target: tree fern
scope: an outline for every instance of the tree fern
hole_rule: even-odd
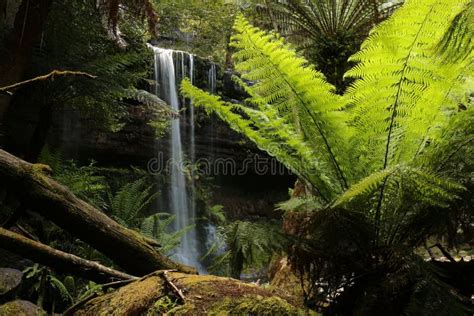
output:
[[[307,199],[289,201],[283,208],[294,207],[306,210],[314,206],[314,213],[296,228],[295,245],[289,252],[294,264],[309,280],[309,285],[324,280],[324,296],[334,302],[339,297],[368,300],[384,298],[373,293],[365,297],[366,289],[357,287],[377,282],[378,278],[392,277],[416,258],[412,251],[435,233],[436,221],[429,217],[447,218],[443,215],[456,198],[464,194],[463,184],[472,184],[473,123],[472,96],[473,53],[472,48],[472,3],[467,0],[409,0],[386,21],[373,29],[359,52],[350,59],[357,65],[345,75],[355,80],[344,96],[337,95],[323,77],[276,34],[263,32],[253,27],[241,16],[236,19],[232,46],[237,50],[234,56],[236,67],[244,80],[236,79],[249,95],[245,105],[227,103],[192,86],[186,80],[182,85],[183,94],[193,99],[194,104],[214,113],[291,169],[303,180],[312,185],[317,193],[314,201]],[[409,298],[418,299],[416,287],[425,292],[431,289],[419,285],[414,278],[393,279],[410,294],[402,299],[397,291],[391,293],[408,304]],[[315,300],[321,300],[319,290],[313,287],[309,291]]]
[[[300,48],[310,60],[314,62],[327,77],[330,82],[337,86],[338,91],[342,92],[349,81],[344,82],[343,75],[352,65],[347,59],[351,55],[356,52],[372,27],[389,16],[392,11],[400,5],[400,1],[368,0],[292,0],[278,1],[265,1],[265,5],[259,6],[260,10],[270,17],[274,29],[288,38]]]

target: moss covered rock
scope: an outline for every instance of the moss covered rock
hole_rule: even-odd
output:
[[[165,313],[169,315],[289,315],[315,315],[301,307],[297,298],[274,289],[266,289],[254,284],[244,283],[235,279],[206,275],[193,275],[174,272],[157,271],[157,272],[112,292],[90,300],[74,311],[73,315],[159,315]]]

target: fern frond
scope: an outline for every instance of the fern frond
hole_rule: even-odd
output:
[[[442,57],[452,62],[466,59],[474,50],[473,30],[474,20],[474,2],[470,1],[464,8],[453,20],[450,27],[438,45],[437,48]]]
[[[139,218],[140,213],[155,199],[159,192],[152,193],[153,185],[147,186],[145,177],[134,182],[125,184],[122,188],[120,188],[114,196],[110,198],[110,210],[114,217],[128,226],[134,226]]]
[[[195,105],[205,107],[208,111],[216,113],[235,130],[247,136],[263,150],[276,157],[284,164],[301,177],[318,188],[324,199],[328,202],[337,190],[345,187],[347,183],[345,172],[349,173],[350,169],[346,167],[344,153],[345,140],[349,135],[342,110],[344,99],[332,93],[333,87],[324,81],[323,75],[308,65],[307,61],[300,57],[280,38],[263,32],[251,26],[241,15],[235,22],[236,35],[232,39],[232,45],[239,50],[235,55],[236,69],[242,73],[242,78],[254,81],[255,84],[244,86],[251,97],[246,101],[257,106],[256,109],[235,104],[223,103],[217,96],[210,96],[191,87],[188,81],[182,82],[182,92],[193,100]]]
[[[181,240],[184,235],[189,231],[194,228],[194,225],[190,225],[183,228],[173,233],[169,233],[170,227],[172,223],[177,217],[168,213],[157,213],[143,219],[143,220],[140,226],[140,232],[146,236],[153,239],[157,240],[160,244],[160,250],[164,253],[170,253],[174,249],[179,246]]]
[[[57,278],[54,276],[50,274],[48,278],[51,285],[54,288],[58,291],[62,299],[67,302],[73,302],[73,300],[72,296],[63,282],[62,282]]]
[[[49,146],[45,145],[41,150],[41,151],[38,158],[38,162],[45,164],[49,166],[50,166],[53,171],[53,172],[57,174],[61,172],[63,168],[64,162],[61,152],[59,150],[55,151],[56,150],[51,150]]]
[[[468,1],[462,0],[414,0],[408,2],[391,17],[373,30],[367,40],[363,43],[361,51],[350,59],[358,64],[345,75],[359,79],[348,89],[348,96],[352,101],[353,124],[358,132],[353,144],[357,149],[358,167],[359,171],[366,170],[370,172],[403,162],[408,162],[416,151],[419,143],[429,127],[435,125],[444,119],[443,115],[438,115],[443,109],[443,99],[449,91],[453,81],[459,80],[462,72],[469,60],[465,58],[455,63],[449,63],[437,57],[436,46],[447,32],[456,16]]]
[[[331,177],[325,173],[326,168],[323,162],[318,160],[316,156],[316,151],[311,148],[304,140],[300,134],[296,132],[292,124],[288,123],[286,119],[278,116],[275,109],[269,107],[265,107],[264,111],[247,108],[240,105],[223,102],[218,96],[212,95],[195,87],[187,80],[183,80],[181,86],[181,90],[184,95],[193,100],[193,105],[198,107],[201,106],[205,108],[208,113],[215,113],[234,130],[243,134],[256,144],[261,150],[265,151],[276,158],[293,172],[318,188],[323,199],[327,201],[330,199],[334,191],[334,184]]]
[[[256,83],[246,88],[251,96],[248,101],[258,106],[261,111],[266,107],[272,107],[279,111],[279,115],[289,120],[293,125],[295,130],[301,132],[307,141],[312,143],[314,147],[318,149],[317,158],[332,167],[334,173],[341,183],[342,188],[347,186],[346,174],[349,170],[343,170],[345,141],[349,135],[345,122],[344,114],[341,110],[345,105],[344,99],[333,93],[334,87],[325,81],[324,76],[309,65],[305,59],[297,55],[295,51],[280,37],[274,34],[268,34],[252,26],[241,15],[236,18],[234,26],[235,34],[231,40],[231,45],[238,50],[234,55],[236,63],[235,67],[241,74],[243,78]]]
[[[94,164],[93,162],[87,166],[78,167],[74,161],[68,161],[63,163],[59,170],[61,171],[54,175],[55,179],[70,189],[75,194],[79,197],[100,208],[104,207],[104,195],[108,188],[104,177],[97,174],[94,169]]]
[[[352,186],[333,203],[332,207],[338,207],[350,202],[354,199],[358,199],[362,198],[367,201],[371,201],[371,196],[380,194],[380,187],[383,185],[387,186],[390,193],[385,198],[387,202],[396,201],[400,195],[411,195],[418,204],[424,203],[426,207],[433,206],[446,207],[448,201],[455,199],[460,191],[464,190],[463,186],[447,178],[439,176],[435,173],[425,169],[403,165],[397,165],[373,173]],[[392,211],[396,211],[397,206],[391,205]]]
[[[175,111],[164,101],[154,94],[144,90],[134,89],[126,89],[124,92],[127,98],[133,99],[147,106],[152,107],[163,112],[170,117],[175,118],[180,114]]]
[[[387,168],[372,174],[358,182],[359,183],[354,184],[337,199],[332,206],[337,207],[350,201],[353,199],[362,195],[364,196],[377,190],[382,183],[398,169],[396,168]]]

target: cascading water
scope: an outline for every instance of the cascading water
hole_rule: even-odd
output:
[[[194,171],[195,167],[194,164],[196,160],[195,153],[195,125],[194,110],[194,106],[190,102],[190,120],[189,118],[190,126],[190,131],[189,135],[190,145],[189,158],[192,165],[191,172],[190,198],[191,214],[196,214],[196,203],[195,196],[196,198],[195,181],[195,175]],[[192,85],[194,82],[194,57],[191,53],[189,56],[189,78]]]
[[[208,71],[208,90],[211,94],[215,94],[217,86],[216,87],[217,79],[217,69],[215,64],[211,62],[211,65]],[[216,226],[212,223],[208,223],[204,228],[207,236],[206,243],[206,248],[212,247],[217,237],[217,230]],[[216,136],[216,131],[212,123],[211,125],[210,130],[210,137],[211,141],[209,145],[209,152],[215,155],[215,151],[214,140]]]
[[[189,112],[189,119],[186,115],[186,111],[181,111],[180,118],[173,120],[171,124],[170,136],[170,163],[168,163],[168,170],[170,178],[169,201],[170,212],[176,217],[173,229],[177,231],[194,224],[196,213],[194,166],[191,166],[191,171],[185,169],[185,154],[188,161],[192,164],[196,162],[195,137],[195,114],[194,107],[190,103]],[[150,46],[154,52],[155,60],[155,80],[156,84],[155,93],[169,104],[177,113],[185,103],[185,99],[180,100],[178,93],[178,83],[187,76],[193,84],[196,76],[195,57],[185,52]],[[199,247],[196,228],[192,229],[182,238],[181,243],[174,256],[177,261],[196,267],[200,273],[205,273],[206,269],[199,263],[198,259],[201,254],[202,248],[210,248],[210,241],[216,233],[215,225],[207,224],[199,230],[204,233],[203,247]],[[211,93],[216,93],[217,72],[216,65],[212,63],[207,71],[208,89]],[[189,141],[189,148],[183,148],[183,140]],[[190,181],[186,181],[185,172],[190,176]]]
[[[181,118],[171,121],[170,142],[170,164],[169,162],[170,184],[169,197],[170,203],[169,207],[171,212],[176,218],[174,222],[174,230],[177,231],[185,228],[193,224],[196,216],[196,212],[194,198],[194,188],[187,186],[184,173],[185,169],[183,148],[181,134]],[[178,96],[177,83],[176,76],[177,72],[177,68],[181,68],[181,80],[186,76],[185,65],[185,56],[189,57],[189,73],[191,81],[193,77],[194,60],[192,55],[185,53],[157,47],[152,47],[155,57],[155,70],[156,94],[166,101],[177,113],[180,109],[180,104]],[[199,254],[196,230],[192,229],[182,238],[180,246],[177,250],[175,255],[175,259],[182,263],[197,267],[201,272],[205,271],[198,260]],[[192,109],[191,114],[191,135],[190,154],[192,161],[194,154],[194,112]],[[177,55],[176,64],[175,63],[174,55]]]
[[[208,72],[208,78],[209,92],[213,94],[216,92],[216,87],[217,75],[216,66],[213,62]]]

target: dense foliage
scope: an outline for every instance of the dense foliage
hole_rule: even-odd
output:
[[[129,0],[47,1],[40,39],[17,68],[19,78],[31,78],[57,70],[78,70],[92,75],[33,81],[12,92],[0,90],[0,108],[8,109],[7,115],[0,114],[0,146],[29,161],[37,161],[41,176],[51,177],[67,187],[75,196],[98,209],[158,251],[172,257],[183,236],[197,224],[214,238],[212,246],[199,240],[209,272],[239,278],[264,279],[276,270],[282,255],[287,258],[300,281],[306,307],[331,315],[469,314],[472,306],[469,263],[455,260],[448,251],[472,242],[473,168],[473,47],[474,3],[469,0],[237,0],[213,1]],[[172,232],[173,216],[160,207],[168,201],[161,193],[170,183],[139,168],[118,168],[105,162],[66,160],[67,154],[44,146],[56,111],[111,135],[133,123],[135,113],[146,113],[138,123],[156,128],[156,137],[164,135],[171,120],[182,114],[187,123],[186,111],[175,112],[150,90],[158,83],[151,79],[153,58],[148,43],[187,51],[220,64],[218,81],[226,66],[226,75],[233,72],[237,89],[223,79],[214,95],[193,86],[189,80],[182,81],[181,92],[193,105],[220,118],[299,177],[287,201],[280,203],[271,219],[259,214],[228,220],[223,205],[212,205],[212,194],[220,189],[206,177],[192,179],[200,165],[186,166],[186,180],[197,186],[191,189],[198,211],[190,226]],[[42,217],[16,193],[0,187],[1,226],[60,250],[119,269],[116,262]],[[33,301],[53,315],[91,295],[107,291],[102,285],[28,261],[18,296]],[[8,38],[11,29],[0,27],[0,53],[9,56]],[[437,261],[432,249],[439,249],[448,262]],[[197,129],[208,123],[200,116],[195,122]],[[220,90],[225,86],[234,90],[231,97]],[[189,136],[189,126],[181,126],[183,135]],[[0,18],[7,14],[0,2]],[[160,303],[175,306],[178,300]],[[16,28],[4,20],[0,25]],[[233,100],[245,94],[246,100]]]

